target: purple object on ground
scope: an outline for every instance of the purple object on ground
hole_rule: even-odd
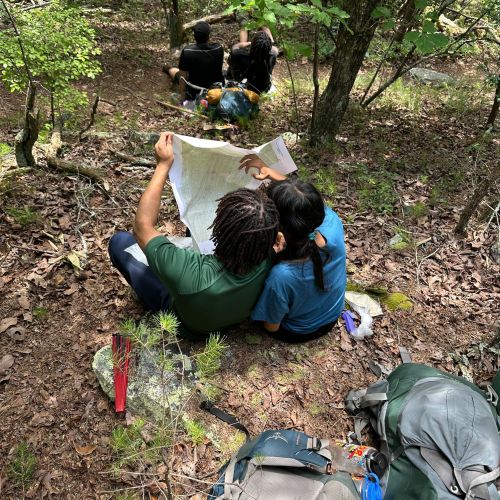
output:
[[[345,327],[348,333],[352,333],[356,328],[356,326],[354,322],[354,318],[353,314],[349,311],[348,310],[344,310],[341,315],[344,321],[345,325]]]

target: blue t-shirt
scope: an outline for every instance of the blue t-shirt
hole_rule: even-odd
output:
[[[318,230],[326,241],[326,245],[320,251],[324,262],[323,271],[325,287],[325,291],[320,290],[315,282],[312,259],[301,262],[282,261],[274,266],[267,277],[264,289],[251,315],[253,320],[280,323],[282,327],[293,332],[307,334],[315,331],[322,326],[335,321],[340,315],[344,307],[344,296],[347,282],[346,269],[346,257],[343,225],[337,214],[330,207],[325,207],[325,218]]]

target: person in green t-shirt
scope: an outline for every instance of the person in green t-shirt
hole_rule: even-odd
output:
[[[219,331],[242,321],[248,317],[259,296],[270,268],[273,246],[278,243],[279,216],[273,202],[261,191],[242,188],[229,193],[220,198],[212,228],[212,239],[215,246],[214,255],[203,255],[191,250],[178,248],[155,228],[158,217],[162,192],[174,159],[172,143],[172,133],[162,133],[155,147],[157,166],[154,174],[139,203],[134,222],[134,234],[123,232],[117,233],[109,241],[109,252],[111,261],[132,287],[147,309],[154,311],[173,309],[181,321],[181,336],[193,338],[203,338],[212,332]]]

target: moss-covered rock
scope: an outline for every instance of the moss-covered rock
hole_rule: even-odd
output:
[[[186,357],[168,350],[164,353],[154,350],[141,350],[131,365],[127,393],[127,408],[141,415],[148,415],[159,421],[163,420],[167,416],[178,411],[189,396],[194,387],[194,372],[190,361],[186,364]],[[111,346],[105,346],[96,353],[93,360],[92,367],[103,390],[113,401],[114,399],[113,363]],[[183,371],[183,378],[177,375]]]
[[[398,292],[393,292],[381,297],[381,301],[390,311],[401,310],[410,310],[413,306],[413,302],[407,296],[402,293]]]

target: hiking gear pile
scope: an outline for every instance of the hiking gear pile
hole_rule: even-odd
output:
[[[364,426],[370,422],[380,441],[380,449],[388,457],[389,469],[381,479],[385,499],[454,500],[459,498],[488,500],[499,499],[500,495],[495,486],[495,481],[500,475],[500,455],[499,420],[496,408],[498,398],[492,387],[486,392],[464,379],[424,365],[408,363],[399,366],[385,380],[381,380],[365,389],[350,392],[346,400],[346,408],[356,415],[355,430],[358,438]],[[498,375],[495,382],[500,383]]]

